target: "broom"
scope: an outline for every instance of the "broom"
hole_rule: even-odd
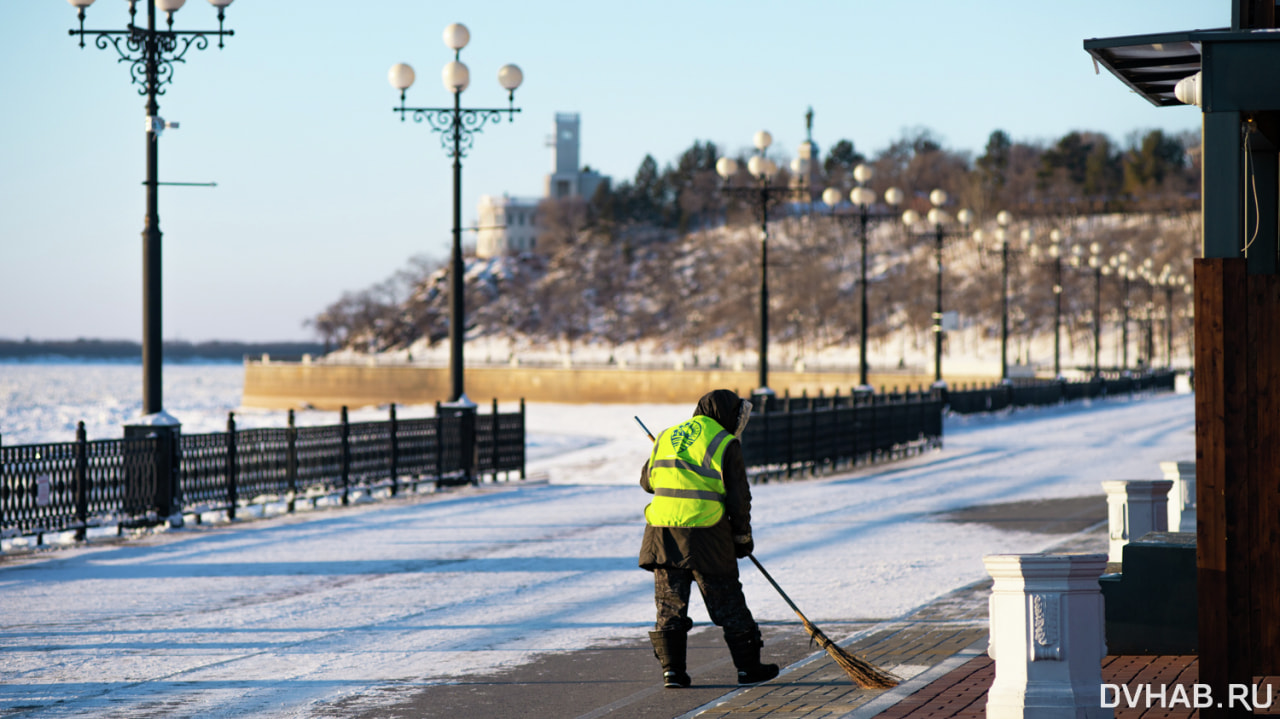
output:
[[[822,648],[849,677],[854,683],[863,688],[878,689],[887,689],[897,686],[898,678],[878,668],[837,645],[806,617],[755,557],[748,555],[757,568],[801,620],[803,625],[815,644]]]
[[[886,689],[897,686],[898,678],[882,670],[839,647],[806,617],[755,557],[752,553],[748,556],[767,580],[802,621],[804,627],[811,637],[812,641],[825,651],[846,673],[854,683],[863,688]],[[636,421],[651,441],[656,441],[654,436],[637,416]]]

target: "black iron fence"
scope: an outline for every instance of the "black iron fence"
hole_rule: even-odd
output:
[[[347,505],[355,492],[371,495],[379,492],[393,496],[406,487],[432,481],[435,485],[473,482],[486,475],[525,473],[525,407],[522,399],[518,413],[501,414],[495,399],[491,414],[437,405],[434,418],[397,419],[394,404],[387,421],[350,423],[344,407],[339,425],[296,427],[292,411],[286,428],[237,429],[233,413],[228,419],[227,432],[175,435],[177,442],[169,442],[166,435],[87,441],[83,421],[74,442],[0,446],[0,537],[74,531],[81,540],[91,527],[125,527],[163,522],[172,515],[223,511],[233,520],[237,510],[251,504],[282,502],[293,512],[296,501],[330,497]]]
[[[777,477],[790,477],[797,473],[821,473],[856,465],[893,459],[941,446],[943,399],[938,391],[895,392],[855,392],[848,395],[766,399],[758,396],[752,399],[757,404],[742,438],[744,459],[752,480],[765,481]]]
[[[1097,376],[1087,381],[1069,382],[1062,380],[1016,380],[977,387],[960,385],[947,391],[947,403],[951,412],[958,414],[991,412],[1020,407],[1053,405],[1071,401],[1119,396],[1130,396],[1136,392],[1158,390],[1174,391],[1175,387],[1176,373],[1171,370],[1138,374],[1112,373]]]
[[[945,410],[962,415],[1021,407],[1054,405],[1070,401],[1132,395],[1144,391],[1174,390],[1176,374],[1172,370],[1139,374],[1111,373],[1078,383],[1059,380],[1020,380],[977,387],[963,385],[944,391],[937,390],[861,392],[827,397],[752,398],[757,404],[744,434],[742,445],[749,474],[754,481],[839,470],[851,466],[894,459],[942,446],[942,417]]]

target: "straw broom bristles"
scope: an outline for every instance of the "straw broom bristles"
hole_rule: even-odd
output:
[[[899,679],[893,675],[880,669],[839,647],[806,617],[753,555],[747,555],[801,620],[804,627],[814,642],[826,652],[854,683],[863,688],[886,689],[897,686]]]

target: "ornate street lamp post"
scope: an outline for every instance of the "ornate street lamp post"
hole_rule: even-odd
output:
[[[1155,364],[1154,347],[1154,330],[1155,290],[1159,280],[1154,270],[1154,260],[1148,257],[1143,262],[1138,271],[1138,275],[1145,283],[1147,287],[1147,299],[1144,307],[1145,333],[1145,345],[1143,354],[1145,358],[1146,370],[1151,371]]]
[[[1001,380],[1006,383],[1009,379],[1007,356],[1009,333],[1009,259],[1011,251],[1008,235],[1008,227],[1012,221],[1012,215],[1007,211],[999,211],[996,216],[997,229],[995,231],[995,239],[998,243],[1001,262],[1001,362]],[[975,230],[973,237],[981,252],[989,252],[984,245],[985,236],[982,230]],[[1025,230],[1023,239],[1028,242],[1031,240],[1030,230]]]
[[[1131,283],[1136,274],[1128,265],[1129,259],[1127,252],[1122,251],[1116,256],[1112,257],[1110,263],[1122,281],[1123,294],[1122,299],[1122,317],[1121,321],[1122,329],[1121,349],[1122,361],[1121,372],[1128,372],[1128,359],[1129,337],[1128,330],[1130,298],[1129,298]]]
[[[801,183],[794,187],[771,182],[778,171],[777,164],[765,154],[772,141],[771,134],[763,130],[754,134],[753,143],[759,152],[748,160],[747,169],[755,181],[753,186],[736,186],[731,184],[739,169],[739,163],[732,158],[722,157],[717,161],[716,171],[724,181],[723,192],[740,196],[751,202],[759,214],[760,226],[761,268],[759,297],[760,307],[758,376],[759,386],[754,394],[774,395],[768,384],[768,310],[769,306],[768,287],[768,222],[769,206],[800,193],[808,192],[803,182],[808,169],[799,165]]]
[[[142,356],[143,378],[142,413],[147,416],[158,415],[163,411],[162,382],[162,286],[161,235],[158,210],[158,186],[162,184],[158,179],[158,140],[163,128],[177,128],[177,123],[167,123],[158,115],[158,98],[172,81],[175,63],[185,63],[185,55],[190,49],[205,50],[209,45],[209,38],[217,36],[219,48],[223,47],[223,36],[233,36],[234,31],[223,29],[225,9],[233,0],[208,0],[218,11],[219,30],[198,31],[173,30],[174,15],[187,0],[129,0],[130,21],[124,30],[85,30],[86,10],[95,0],[68,0],[78,11],[79,28],[70,30],[69,34],[80,38],[79,47],[85,47],[85,36],[91,36],[97,49],[112,49],[118,54],[118,62],[129,64],[132,83],[139,86],[139,94],[146,97],[146,210],[142,234],[143,250],[143,303]],[[146,27],[135,24],[138,1],[143,3],[146,13]],[[157,9],[165,13],[167,28],[157,29]]]
[[[414,83],[415,73],[408,64],[397,64],[390,69],[388,78],[391,85],[400,92],[401,106],[392,110],[400,114],[402,123],[410,112],[415,122],[427,122],[433,131],[441,133],[441,141],[447,155],[453,159],[453,199],[452,254],[450,271],[450,405],[475,407],[464,393],[464,364],[463,349],[465,337],[464,267],[461,244],[461,160],[472,146],[475,135],[490,121],[499,121],[502,113],[507,113],[510,122],[520,109],[514,107],[514,93],[524,79],[521,70],[514,64],[503,65],[498,74],[499,83],[509,94],[509,108],[462,108],[461,95],[469,85],[469,69],[460,60],[460,51],[469,43],[470,34],[463,24],[452,24],[445,28],[443,38],[447,47],[454,51],[455,59],[444,66],[442,76],[444,87],[453,94],[454,102],[451,108],[410,108],[405,106],[406,91]]]
[[[943,324],[943,250],[944,242],[947,237],[967,233],[973,218],[973,212],[964,208],[957,213],[956,220],[961,226],[960,231],[948,231],[944,226],[950,222],[950,218],[943,208],[949,199],[947,193],[940,189],[934,189],[929,196],[932,207],[926,217],[928,223],[934,226],[934,233],[921,233],[922,237],[932,235],[935,241],[936,281],[936,301],[933,316],[933,330],[935,337],[934,365],[935,371],[935,387],[945,387],[942,377]],[[909,209],[903,213],[902,221],[909,228],[920,223],[920,215],[914,210]]]
[[[1089,254],[1087,261],[1083,256],[1083,251],[1079,245],[1074,246],[1071,261],[1071,266],[1079,268],[1084,264],[1093,271],[1095,282],[1095,289],[1093,317],[1093,358],[1092,365],[1095,378],[1100,375],[1100,364],[1101,302],[1101,286],[1103,274],[1109,274],[1110,269],[1101,261],[1101,244],[1093,241],[1089,246]]]
[[[1184,275],[1174,275],[1171,265],[1165,264],[1154,282],[1153,287],[1158,286],[1164,290],[1166,302],[1165,307],[1165,338],[1167,367],[1171,369],[1173,365],[1173,324],[1174,318],[1173,297],[1176,290],[1186,288],[1187,280]]]
[[[1054,269],[1054,280],[1053,291],[1055,303],[1054,326],[1054,377],[1061,377],[1060,355],[1061,351],[1060,343],[1061,331],[1062,299],[1062,233],[1057,229],[1052,229],[1049,234],[1049,243],[1043,252],[1049,256],[1050,260],[1047,264],[1051,264]],[[1030,249],[1033,259],[1037,259],[1041,253],[1038,245],[1031,245]]]
[[[868,267],[868,225],[871,220],[877,221],[895,216],[896,209],[887,214],[873,214],[868,210],[876,201],[876,193],[865,185],[873,176],[872,167],[861,163],[854,168],[853,175],[858,185],[850,191],[850,200],[858,211],[853,215],[838,214],[836,210],[842,199],[842,192],[836,188],[827,188],[822,195],[823,202],[831,208],[831,215],[835,221],[857,220],[859,228],[860,256],[860,330],[859,345],[860,391],[871,391],[868,379],[868,328],[869,324],[867,271]],[[894,208],[901,204],[904,195],[900,189],[892,187],[885,191],[885,202]]]
[[[1006,211],[1000,211],[997,215],[997,223],[999,227],[999,238],[1001,249],[1002,287],[1001,359],[1001,381],[1009,381],[1007,356],[1009,332],[1009,255],[1008,226],[1011,221],[1011,214]]]
[[[1172,369],[1173,361],[1173,323],[1176,316],[1187,316],[1185,312],[1179,311],[1175,313],[1173,307],[1173,301],[1174,287],[1168,287],[1166,300],[1169,316],[1168,324],[1166,328],[1166,347],[1169,365]],[[1181,288],[1186,295],[1193,295],[1193,286],[1185,275],[1177,275],[1176,280],[1176,287]]]

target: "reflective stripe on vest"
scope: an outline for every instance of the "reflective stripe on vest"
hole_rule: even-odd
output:
[[[676,489],[661,487],[654,489],[654,495],[662,497],[669,497],[691,499],[703,499],[718,502],[723,502],[724,496],[718,493],[710,491]]]
[[[713,419],[699,415],[680,425],[665,430],[659,435],[650,458],[649,481],[656,497],[645,510],[646,519],[651,526],[682,527],[703,527],[716,525],[723,517],[725,493],[721,463],[724,452],[733,436]]]

